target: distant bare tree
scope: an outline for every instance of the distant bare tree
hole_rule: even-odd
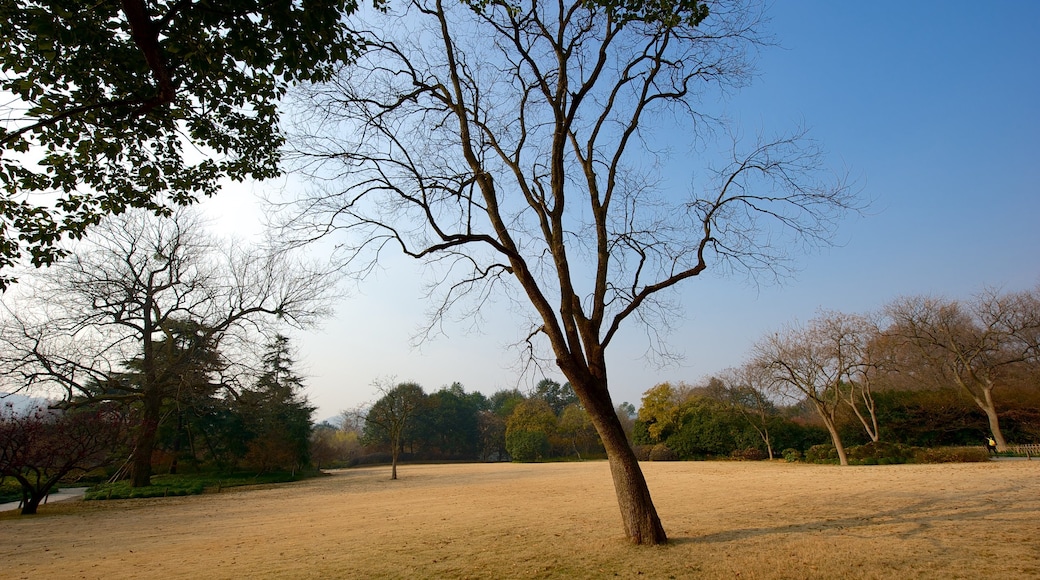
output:
[[[749,362],[739,367],[730,369],[723,373],[722,381],[727,387],[725,400],[737,410],[760,436],[767,449],[768,459],[775,459],[769,427],[771,423],[778,415],[777,407],[768,395],[769,387],[769,374],[765,367]]]
[[[853,375],[860,366],[862,336],[857,317],[834,312],[822,314],[802,327],[791,327],[763,339],[753,347],[753,363],[765,371],[773,388],[780,394],[795,401],[804,400],[810,404],[824,423],[831,437],[841,465],[848,465],[847,455],[837,428],[837,418]]]
[[[1001,293],[994,290],[984,291],[967,303],[942,298],[918,296],[896,299],[885,308],[892,323],[890,333],[903,339],[919,358],[913,370],[918,376],[941,386],[952,384],[968,395],[987,416],[991,433],[1000,452],[1008,447],[1000,426],[997,403],[994,391],[1011,378],[1021,367],[1040,362],[1040,288],[1029,292]]]
[[[664,187],[655,165],[664,161],[657,135],[676,126],[695,143],[711,139],[716,119],[697,107],[708,89],[738,87],[749,80],[749,53],[758,43],[759,10],[742,0],[633,2],[563,0],[557,3],[471,2],[452,4],[436,0],[407,0],[389,7],[395,13],[373,16],[364,37],[367,51],[337,78],[300,96],[298,165],[315,179],[315,187],[299,202],[301,211],[287,226],[305,240],[336,234],[344,266],[360,275],[372,271],[381,252],[391,247],[428,262],[444,294],[434,308],[431,333],[442,316],[469,297],[477,310],[501,289],[525,298],[532,319],[522,341],[532,362],[553,361],[570,383],[605,444],[626,536],[636,543],[661,544],[667,538],[609,393],[606,351],[626,323],[643,322],[652,337],[664,332],[675,313],[669,293],[709,268],[784,273],[790,247],[827,241],[840,217],[856,203],[843,181],[821,176],[821,153],[802,133],[763,139],[749,147],[738,146],[698,182],[688,197]],[[682,156],[683,168],[697,161]]]

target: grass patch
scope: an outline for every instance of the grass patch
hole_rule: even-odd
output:
[[[211,492],[218,492],[225,488],[290,482],[317,476],[321,473],[315,470],[303,472],[275,472],[258,475],[250,472],[158,475],[152,476],[152,486],[140,488],[131,487],[129,481],[121,481],[94,485],[87,490],[84,496],[84,500],[98,500],[167,497],[193,495]]]

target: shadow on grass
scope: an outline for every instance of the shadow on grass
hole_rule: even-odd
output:
[[[983,528],[994,520],[1011,519],[1014,514],[1035,513],[1040,512],[1040,502],[1028,507],[1020,502],[1001,501],[992,498],[1021,490],[1021,487],[1009,487],[976,494],[960,494],[955,496],[931,497],[910,504],[875,513],[823,518],[799,523],[725,530],[698,536],[671,537],[670,542],[677,545],[724,543],[768,536],[811,534],[832,531],[844,533],[882,526],[898,526],[906,529],[890,534],[901,539],[926,536],[936,523],[953,521],[976,522]]]

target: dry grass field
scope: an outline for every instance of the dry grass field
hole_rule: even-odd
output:
[[[978,464],[841,467],[759,462],[645,463],[644,470],[672,544],[650,548],[631,546],[621,538],[620,522],[606,463],[404,465],[398,481],[389,481],[388,467],[354,469],[299,483],[180,498],[49,504],[35,518],[0,513],[0,577],[7,578],[586,578],[1040,578],[1040,461],[1002,461]]]

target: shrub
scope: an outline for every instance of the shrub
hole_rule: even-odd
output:
[[[652,461],[674,461],[678,460],[678,454],[665,444],[661,443],[654,446],[651,451],[649,459]]]
[[[0,503],[19,501],[22,499],[22,486],[18,481],[12,478],[0,480]],[[56,489],[51,491],[52,493],[57,490]]]
[[[353,462],[348,462],[348,466],[351,467],[359,465],[369,465],[390,464],[392,461],[392,455],[387,452],[374,452],[356,457]]]
[[[180,481],[167,484],[159,483],[146,487],[132,488],[127,480],[118,482],[101,484],[92,487],[85,492],[84,500],[93,500],[121,499],[140,498],[169,497],[201,494],[204,490],[204,483],[200,481]]]
[[[782,451],[782,456],[786,462],[796,462],[802,460],[802,454],[800,450],[793,448],[787,448]]]
[[[805,454],[805,461],[812,463],[835,463],[839,462],[836,448],[830,444],[820,444],[810,447]]]
[[[878,442],[872,442],[867,444],[848,448],[847,455],[850,464],[857,465],[874,465],[913,463],[915,454],[914,448],[896,443]]]
[[[730,457],[737,460],[752,461],[760,461],[766,458],[766,453],[757,448],[751,447],[740,449],[735,449],[730,453]]]
[[[512,431],[507,433],[505,442],[506,450],[514,462],[532,462],[547,456],[550,448],[547,435],[540,431]]]
[[[963,462],[984,462],[989,460],[989,455],[988,451],[980,447],[939,447],[935,448],[914,448],[914,461],[918,463],[940,463]]]
[[[633,445],[633,451],[635,454],[638,461],[649,461],[651,458],[652,445]]]

